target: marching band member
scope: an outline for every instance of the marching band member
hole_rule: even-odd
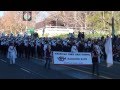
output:
[[[46,50],[45,54],[46,52],[45,61],[46,59],[45,68],[46,68],[50,69],[50,65],[51,57],[51,47],[48,43]]]
[[[103,55],[103,53],[99,45],[96,43],[95,46],[96,49],[98,54],[98,60],[100,64],[100,57],[102,53]]]
[[[73,52],[78,52],[77,46],[76,46],[74,42],[71,49],[71,52],[75,53]]]
[[[31,56],[34,57],[35,55],[35,48],[34,41],[32,41],[30,42],[31,48],[30,46]]]
[[[29,60],[30,58],[30,45],[28,40],[25,40],[24,44],[25,48],[25,58]]]
[[[38,58],[42,58],[41,52],[42,54],[41,48],[41,44],[40,40],[36,40],[36,44],[37,52],[37,56]]]
[[[68,45],[67,41],[63,41],[63,52],[68,52]]]
[[[93,46],[92,57],[92,61],[93,65],[92,69],[92,73],[94,76],[95,69],[96,67],[97,76],[99,76],[99,64],[98,57],[99,55],[95,46]]]
[[[15,64],[15,60],[17,57],[17,52],[15,47],[13,43],[9,46],[8,51],[8,53],[7,58],[10,59],[10,64]]]
[[[48,41],[45,41],[44,48],[43,46],[44,54],[44,59],[46,56],[46,50],[48,45]]]

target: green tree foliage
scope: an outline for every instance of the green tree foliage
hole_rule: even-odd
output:
[[[112,25],[112,16],[113,16],[115,21],[114,22],[114,26],[116,34],[115,32],[116,35],[120,30],[120,12],[118,11],[114,11],[113,15],[112,12],[113,11],[94,11],[96,12],[92,12],[88,15],[87,20],[87,25],[90,29],[94,29],[95,31],[106,30],[110,33],[111,33],[112,28],[111,23]]]

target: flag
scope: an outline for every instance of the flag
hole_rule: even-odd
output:
[[[23,21],[31,21],[32,19],[32,12],[30,11],[23,11]]]
[[[112,41],[111,37],[108,37],[106,40],[105,46],[105,50],[107,57],[107,61],[106,59],[107,65],[107,67],[109,67],[113,65],[113,60],[112,47]]]

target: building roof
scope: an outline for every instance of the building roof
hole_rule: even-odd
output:
[[[57,26],[64,26],[64,23],[62,21],[58,20],[57,19],[57,23],[55,20],[46,20],[36,23],[35,28],[36,29],[42,28],[46,26],[46,25]]]

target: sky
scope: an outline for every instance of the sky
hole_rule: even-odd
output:
[[[37,16],[35,21],[37,22],[42,21],[49,16],[49,15],[50,14],[45,11],[40,11],[38,15]],[[0,11],[0,16],[1,18],[4,14],[4,11]]]
[[[42,21],[50,15],[45,11],[40,11],[36,18],[36,23]]]
[[[35,21],[37,22],[35,23],[42,21],[49,16],[49,15],[50,14],[45,11],[40,11],[38,15],[37,16]],[[1,18],[4,14],[4,11],[0,11],[0,16]]]
[[[2,17],[4,15],[4,11],[0,11],[0,17]]]

